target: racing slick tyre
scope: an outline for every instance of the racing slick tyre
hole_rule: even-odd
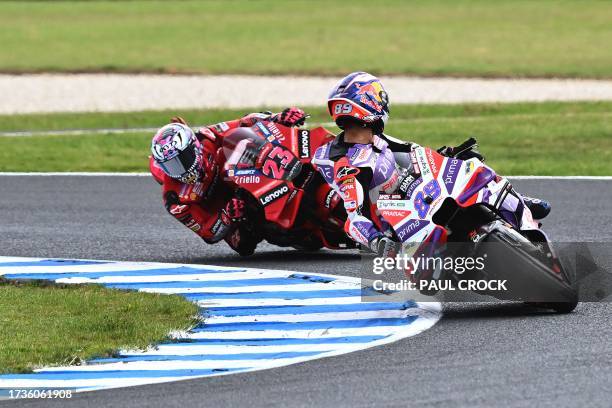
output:
[[[487,279],[503,279],[508,281],[508,291],[503,293],[486,293],[497,298],[508,300],[521,300],[531,305],[541,308],[551,309],[559,313],[568,313],[574,310],[578,302],[578,294],[564,270],[554,271],[552,266],[545,263],[549,259],[541,247],[531,242],[516,231],[502,224],[497,226],[481,241],[476,250],[476,256],[485,256],[487,265],[485,273]]]

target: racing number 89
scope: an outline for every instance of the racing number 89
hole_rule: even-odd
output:
[[[352,106],[348,103],[343,103],[345,104],[337,103],[334,108],[334,112],[336,115],[339,114],[347,114],[351,112],[352,110]]]
[[[428,183],[423,187],[423,190],[418,192],[415,197],[413,203],[414,206],[417,211],[419,217],[422,219],[426,216],[429,210],[430,206],[429,204],[425,202],[425,194],[430,197],[432,201],[439,197],[441,194],[441,189],[438,181],[434,179]]]

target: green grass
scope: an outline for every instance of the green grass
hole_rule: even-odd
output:
[[[108,289],[95,285],[57,285],[41,283],[16,283],[0,279],[0,373],[15,372],[27,372],[42,366],[71,364],[94,357],[112,356],[119,348],[141,348],[166,339],[171,330],[185,329],[194,324],[197,311],[196,305],[179,296],[142,293]]]
[[[612,102],[584,103],[425,105],[402,105],[392,107],[392,117],[387,128],[389,134],[427,146],[456,145],[472,135],[477,138],[489,164],[500,173],[510,175],[612,175]],[[147,171],[151,132],[132,132],[124,134],[87,135],[82,136],[0,137],[0,171]],[[49,114],[0,116],[0,131],[89,128],[108,127],[157,127],[166,123],[175,111],[105,114]],[[248,110],[183,111],[178,112],[192,123],[211,123],[238,117]],[[326,122],[330,119],[322,109],[306,109],[313,115],[309,123]]]
[[[34,2],[26,1],[0,2],[0,71],[10,72],[41,71],[119,71],[284,74],[294,73],[339,75],[359,69],[388,74],[417,74],[426,75],[612,77],[612,2],[589,0],[498,1],[478,0],[377,1],[361,0],[348,2],[310,1],[227,1]]]

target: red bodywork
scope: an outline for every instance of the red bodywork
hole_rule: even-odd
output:
[[[263,210],[265,222],[275,224],[285,230],[290,230],[296,227],[316,236],[323,246],[334,249],[341,247],[354,246],[342,231],[343,220],[333,214],[342,207],[340,198],[324,181],[310,163],[316,149],[332,140],[334,135],[322,127],[310,129],[290,128],[271,122],[259,122],[249,128],[238,128],[229,132],[223,141],[223,153],[225,157],[224,172],[224,181],[243,193],[247,193],[254,198]],[[338,242],[339,236],[343,238],[341,243]],[[330,233],[334,238],[330,239]]]

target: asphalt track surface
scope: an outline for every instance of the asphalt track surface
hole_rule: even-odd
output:
[[[609,407],[612,399],[612,307],[607,303],[582,303],[571,315],[556,315],[517,304],[446,304],[443,319],[431,329],[419,335],[388,345],[340,356],[259,372],[79,394],[71,400],[0,401],[3,406],[185,407],[192,406],[428,406],[435,407],[468,406]],[[205,246],[194,235],[168,216],[160,203],[159,188],[151,179],[139,177],[0,177],[0,255],[218,264],[321,272],[357,276],[359,257],[355,252],[303,253],[262,244],[256,255],[247,259],[238,258],[225,245]],[[612,180],[521,180],[514,183],[520,192],[549,199],[555,206],[544,227],[555,241],[581,241],[612,242]]]

